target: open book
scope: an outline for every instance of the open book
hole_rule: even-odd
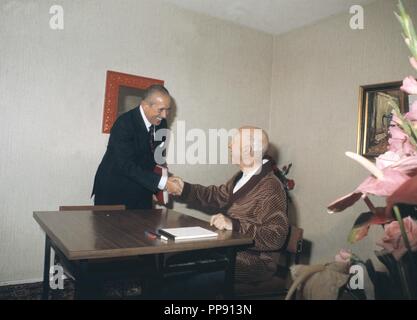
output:
[[[212,231],[201,227],[182,227],[180,228],[169,228],[159,229],[159,233],[162,235],[166,236],[171,239],[178,240],[198,239],[209,238],[213,238],[218,236],[218,233]]]

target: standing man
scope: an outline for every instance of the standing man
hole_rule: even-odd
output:
[[[169,193],[177,194],[180,189],[177,183],[170,178],[163,177],[153,172],[156,164],[154,157],[155,149],[163,142],[154,140],[156,130],[167,128],[166,118],[170,109],[171,98],[167,89],[161,85],[152,85],[146,91],[140,106],[123,114],[117,119],[112,128],[106,152],[98,168],[94,181],[93,192],[95,205],[108,205],[123,204],[128,209],[152,209],[152,195],[161,190],[167,189]]]

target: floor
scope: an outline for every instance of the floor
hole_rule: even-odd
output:
[[[5,286],[0,286],[0,300],[40,300],[42,293],[42,282],[36,283]],[[140,298],[141,290],[140,284],[130,283],[129,284],[123,283],[108,283],[104,285],[105,299],[129,299]],[[74,299],[74,282],[68,278],[64,283],[64,289],[50,290],[50,300],[70,300]]]
[[[5,286],[0,286],[0,300],[41,300],[42,290],[42,282],[36,283]],[[132,300],[141,298],[141,288],[139,283],[122,283],[108,283],[104,286],[105,298],[111,300],[128,299]],[[74,300],[74,284],[72,280],[68,279],[64,283],[64,289],[50,290],[50,300]],[[248,299],[253,300],[280,300],[285,298],[274,295],[267,296],[263,296],[239,299],[240,300],[244,300]]]

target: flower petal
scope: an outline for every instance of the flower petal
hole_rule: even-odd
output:
[[[394,164],[401,159],[398,153],[391,151],[387,151],[387,152],[383,154],[376,158],[376,167],[382,170],[387,167]]]
[[[411,177],[417,175],[417,156],[407,156],[409,157],[405,157],[398,161],[390,165],[389,167],[405,174]]]
[[[384,174],[384,179],[378,179],[372,176],[369,177],[359,185],[355,192],[360,192],[366,194],[371,194],[379,196],[389,196],[400,186],[410,178],[403,172],[388,167],[383,170]]]
[[[355,203],[362,197],[362,193],[351,193],[347,195],[341,198],[340,198],[328,205],[327,209],[329,214],[334,214],[332,213],[340,212],[351,206]]]
[[[405,118],[409,119],[411,121],[417,121],[417,101],[414,101],[412,105],[410,106],[410,110],[409,112],[405,114]]]
[[[417,94],[417,82],[415,78],[411,76],[407,76],[403,81],[403,84],[400,89],[403,91],[407,92],[409,94]]]
[[[405,182],[398,188],[386,199],[387,207],[387,212],[391,212],[392,207],[397,203],[402,203],[414,205],[417,205],[417,176],[415,176]]]

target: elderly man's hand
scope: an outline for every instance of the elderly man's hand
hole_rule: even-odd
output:
[[[182,192],[184,187],[184,183],[183,179],[177,176],[174,176],[170,177],[170,179],[178,184],[181,189],[180,195]]]
[[[171,194],[178,196],[182,194],[184,184],[181,178],[177,177],[169,177],[167,182],[166,187],[170,195]]]
[[[232,220],[224,215],[220,213],[211,217],[210,224],[210,225],[214,225],[217,229],[222,230],[232,230],[233,228]]]

